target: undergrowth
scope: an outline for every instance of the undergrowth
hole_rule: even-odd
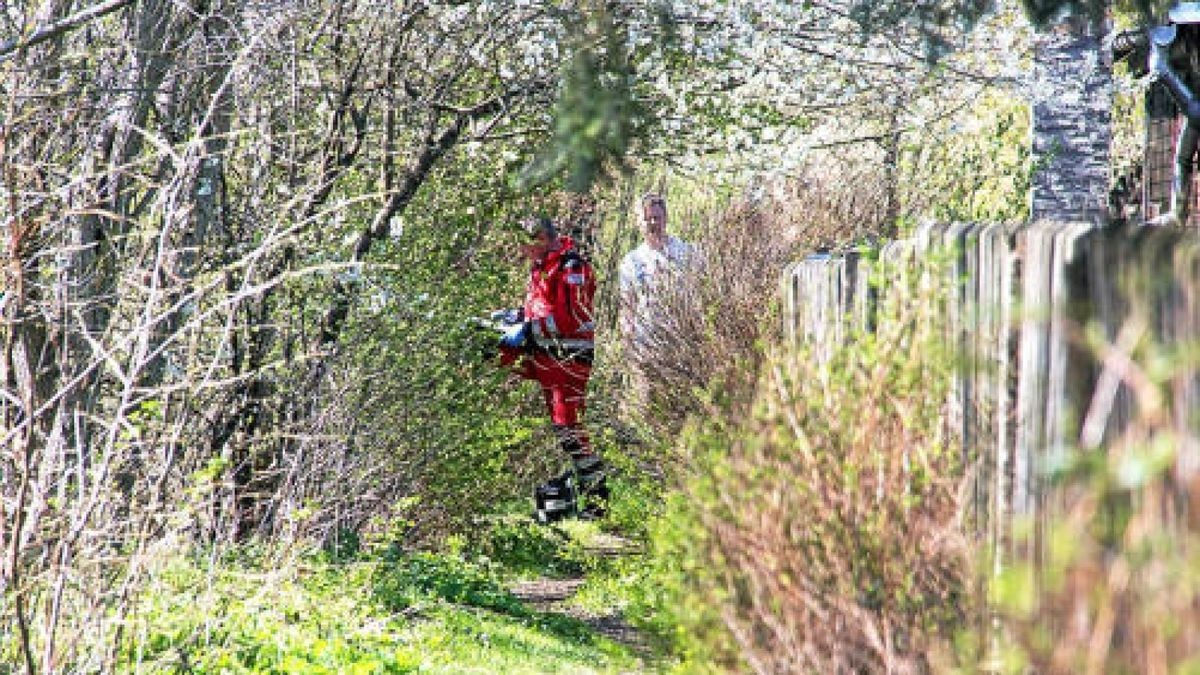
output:
[[[237,556],[179,556],[165,562],[127,624],[119,664],[121,671],[149,673],[197,672],[270,673],[540,672],[627,672],[637,668],[637,659],[627,648],[597,634],[587,623],[565,614],[532,610],[512,595],[504,586],[512,571],[484,558],[472,559],[464,554],[404,552],[394,548],[337,558],[319,551],[278,557],[243,549]]]

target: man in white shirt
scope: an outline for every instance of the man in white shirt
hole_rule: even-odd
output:
[[[668,285],[679,279],[695,259],[694,245],[666,233],[667,215],[665,200],[658,193],[647,193],[641,200],[641,230],[644,240],[637,248],[625,255],[619,268],[619,278],[621,301],[620,326],[627,353],[627,361],[632,367],[632,392],[639,407],[645,403],[647,384],[643,366],[653,359],[655,323],[659,315],[656,299]]]

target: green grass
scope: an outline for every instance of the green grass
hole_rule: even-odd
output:
[[[209,559],[177,558],[164,563],[128,624],[120,671],[144,673],[396,673],[415,672],[474,673],[604,673],[642,670],[637,657],[623,646],[596,634],[586,623],[564,615],[530,610],[503,588],[504,569],[493,564],[470,562],[455,554],[401,554],[394,552],[338,560],[322,555],[298,555],[282,559],[252,554]]]
[[[280,548],[244,546],[217,553],[174,553],[156,562],[154,571],[124,625],[117,671],[135,673],[617,673],[666,671],[673,665],[665,643],[648,631],[639,653],[598,633],[591,625],[573,616],[603,616],[646,611],[650,606],[639,600],[651,582],[641,544],[631,544],[632,554],[606,557],[596,550],[614,542],[604,528],[623,528],[616,518],[600,524],[570,520],[548,527],[532,523],[525,502],[514,502],[481,519],[471,531],[446,538],[439,553],[407,551],[383,541],[346,533],[325,549],[285,553]],[[506,589],[519,580],[576,578],[587,577],[561,613],[529,607]],[[644,494],[618,481],[614,513],[647,513],[651,505]],[[632,625],[655,626],[642,617],[632,616]]]

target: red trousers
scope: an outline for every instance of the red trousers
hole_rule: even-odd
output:
[[[552,424],[562,426],[576,426],[586,406],[586,389],[591,369],[590,365],[584,365],[571,362],[562,363],[546,355],[537,355],[532,360],[533,379],[539,383]]]
[[[521,355],[517,371],[522,377],[537,381],[541,388],[545,404],[553,426],[574,426],[579,424],[579,419],[585,408],[586,389],[592,366],[568,359],[560,359],[543,352],[530,355]],[[502,354],[502,362],[511,364],[517,361],[517,354]]]

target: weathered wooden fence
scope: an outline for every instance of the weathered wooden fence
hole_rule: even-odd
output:
[[[1100,446],[1127,425],[1135,411],[1132,390],[1123,383],[1117,361],[1103,361],[1084,338],[1088,325],[1098,329],[1104,343],[1120,344],[1122,329],[1142,320],[1155,341],[1169,350],[1200,343],[1200,238],[1197,234],[1163,229],[1102,230],[1089,225],[1040,223],[1024,226],[957,224],[924,224],[912,239],[890,243],[877,252],[814,255],[789,267],[782,283],[787,337],[812,344],[819,359],[854,330],[868,330],[886,318],[874,310],[880,285],[871,283],[871,270],[886,260],[917,269],[928,259],[950,293],[945,326],[964,358],[951,392],[950,417],[976,470],[973,507],[978,533],[991,539],[1000,560],[1007,557],[1013,517],[1038,517],[1051,497],[1045,487],[1046,469],[1060,462],[1068,446]],[[1200,400],[1197,396],[1196,364],[1180,358],[1169,388],[1177,425],[1195,431],[1200,429]],[[1200,473],[1200,449],[1190,446],[1178,448],[1174,482],[1184,490]],[[1181,495],[1177,501],[1183,518],[1200,503],[1199,495]]]

